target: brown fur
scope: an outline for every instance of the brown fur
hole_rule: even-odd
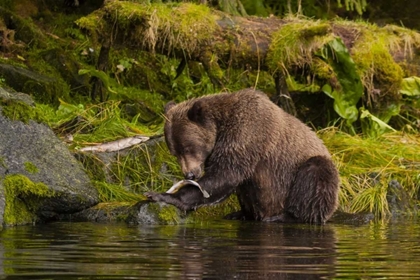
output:
[[[186,178],[195,179],[211,196],[205,199],[197,188],[188,186],[173,194],[146,193],[152,201],[162,201],[186,210],[191,210],[201,206],[218,203],[236,191],[241,207],[241,212],[231,216],[231,218],[251,219],[268,221],[324,223],[330,218],[337,206],[338,188],[339,182],[338,173],[325,146],[312,130],[296,118],[286,113],[268,99],[263,93],[251,89],[247,89],[234,93],[225,93],[207,96],[191,100],[178,104],[167,104],[166,111],[165,138],[171,153],[177,157]]]

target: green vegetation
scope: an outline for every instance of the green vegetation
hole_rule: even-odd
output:
[[[0,167],[5,168],[7,168],[7,166],[3,157],[0,157]]]
[[[24,165],[25,166],[25,170],[32,174],[38,173],[39,171],[39,170],[33,163],[29,162],[25,162]]]
[[[355,22],[340,20],[331,21],[311,20],[300,17],[288,17],[284,26],[273,34],[273,38],[268,55],[268,65],[273,73],[280,72],[286,79],[288,90],[295,93],[317,93],[322,92],[334,99],[333,108],[338,117],[330,112],[331,108],[326,108],[329,112],[329,123],[341,123],[344,118],[346,126],[342,127],[354,134],[362,132],[366,135],[376,136],[389,130],[388,124],[392,117],[399,116],[404,103],[418,96],[419,85],[414,78],[404,79],[404,75],[412,72],[404,63],[398,62],[392,57],[397,54],[408,60],[412,59],[414,55],[413,50],[420,46],[420,37],[416,32],[400,27],[388,26],[384,28],[362,22]],[[404,121],[414,123],[415,117],[411,115]],[[410,97],[403,100],[402,94]]]
[[[303,18],[293,17],[289,17],[287,22],[283,27],[273,34],[273,38],[268,55],[268,63],[271,69],[274,71],[278,69],[287,73],[287,70],[294,66],[300,67],[301,68],[312,65],[313,59],[313,54],[318,51],[329,41],[334,38],[332,32],[331,28],[329,23],[318,20],[316,21]]]
[[[187,222],[192,223],[199,221],[208,221],[214,219],[219,219],[229,214],[240,210],[240,208],[236,195],[232,195],[224,201],[222,203],[206,207],[199,208],[198,210],[191,213],[188,217]]]
[[[216,3],[222,11],[235,15],[256,15],[266,17],[272,14],[279,16],[295,13],[303,14],[307,16],[320,18],[321,17],[330,17],[334,15],[334,11],[343,9],[344,7],[347,11],[351,11],[354,14],[360,15],[365,11],[370,1],[368,0],[344,0],[328,1],[306,0],[226,0],[218,0],[211,3]]]
[[[175,207],[171,205],[160,206],[162,205],[155,203],[153,203],[148,205],[151,209],[151,211],[155,211],[158,215],[158,218],[161,224],[179,224],[180,222],[180,218],[179,220],[180,214],[180,210]]]
[[[152,50],[163,47],[162,42],[171,47],[167,50],[169,53],[175,50],[183,50],[187,56],[196,51],[199,45],[204,44],[211,39],[217,27],[216,21],[216,17],[211,13],[209,8],[203,5],[196,5],[189,3],[176,3],[167,5],[163,4],[142,4],[125,1],[111,1],[106,3],[103,9],[76,21],[79,27],[88,30],[95,40],[102,36],[111,36],[115,30],[121,29],[129,32],[122,32],[114,33],[122,39],[119,43],[129,42]]]
[[[2,114],[12,120],[18,120],[27,123],[31,120],[41,122],[45,119],[43,114],[35,109],[31,106],[24,102],[23,101],[10,99],[8,100],[0,98],[0,105],[2,109]]]
[[[60,134],[72,134],[74,139],[74,148],[90,144],[101,143],[111,141],[119,138],[133,136],[138,134],[147,135],[153,135],[161,130],[161,127],[154,124],[152,120],[148,125],[141,122],[142,112],[138,113],[133,116],[127,116],[122,110],[121,101],[112,100],[98,104],[91,104],[85,105],[81,104],[75,105],[61,101],[57,110],[48,105],[38,105],[36,109],[40,112],[42,111],[48,120],[47,123],[54,128]],[[156,118],[157,122],[161,122],[161,120]]]
[[[6,205],[4,215],[4,224],[9,225],[18,225],[32,223],[36,223],[36,213],[44,198],[52,197],[55,193],[42,183],[35,183],[23,175],[7,175],[3,180],[5,192]]]
[[[35,101],[35,107],[18,100],[0,99],[1,113],[11,119],[27,122],[31,119],[48,124],[69,146],[83,164],[99,192],[101,201],[108,203],[133,203],[144,198],[142,194],[147,191],[165,191],[181,176],[178,163],[169,153],[163,141],[163,106],[170,100],[181,101],[206,94],[223,91],[233,91],[247,87],[262,89],[275,99],[278,94],[275,87],[275,75],[280,74],[286,78],[287,87],[296,103],[298,116],[318,129],[339,168],[343,186],[340,195],[340,208],[348,212],[371,211],[380,216],[386,216],[389,209],[387,198],[389,181],[397,180],[413,199],[417,200],[419,193],[419,141],[414,135],[419,132],[420,102],[420,73],[417,66],[420,35],[416,32],[402,27],[392,26],[380,27],[360,21],[308,19],[301,15],[285,17],[269,43],[267,57],[258,57],[261,68],[255,69],[248,65],[233,66],[235,57],[249,54],[235,52],[245,36],[232,17],[212,10],[208,7],[179,1],[163,4],[158,1],[107,1],[103,7],[94,9],[90,14],[66,13],[52,10],[32,17],[30,21],[20,18],[18,9],[11,14],[16,20],[18,41],[28,35],[24,50],[16,40],[7,57],[0,58],[1,64],[9,64],[19,70],[16,80],[13,75],[0,77],[0,84],[31,95]],[[37,205],[26,208],[22,201],[48,196],[41,186],[20,177],[5,177],[4,182],[8,187],[9,198],[8,223],[17,224],[33,220]],[[110,155],[80,152],[81,148],[136,135],[151,136],[153,140]],[[298,11],[300,2],[304,7],[316,6],[314,0],[298,1],[244,1],[245,10],[260,9],[260,13]],[[193,221],[222,216],[238,209],[237,197],[233,196],[220,205],[202,208],[190,216]],[[107,41],[111,42],[108,67],[104,70],[96,69],[101,48]],[[106,101],[98,103],[90,94],[94,77],[104,85]],[[226,42],[209,48],[222,32],[218,22],[230,18]],[[332,1],[360,12],[365,8],[365,1]],[[160,218],[173,223],[178,222],[171,210]],[[31,173],[37,173],[37,168],[28,162],[24,168]],[[229,57],[219,57],[216,50],[228,50]],[[180,57],[187,59],[185,69],[180,73],[177,68],[183,63]],[[23,216],[16,217],[10,214],[11,209],[18,209]],[[252,8],[257,2],[270,4]],[[35,76],[28,75],[29,70],[40,74]]]
[[[135,193],[131,192],[120,185],[109,184],[109,183],[99,181],[95,181],[94,183],[99,192],[99,195],[100,201],[105,202],[113,202],[117,201],[122,202],[135,202],[143,199],[145,198],[141,195],[136,195]]]
[[[343,211],[350,212],[361,212],[365,211],[372,212],[378,217],[385,217],[389,212],[387,197],[389,190],[388,184],[393,180],[397,180],[410,197],[417,199],[420,188],[420,178],[419,174],[420,162],[420,140],[417,136],[400,132],[388,133],[376,138],[371,137],[367,138],[363,138],[359,136],[351,136],[342,132],[332,129],[326,129],[319,132],[319,134],[331,152],[334,160],[339,169],[341,180],[340,207]]]

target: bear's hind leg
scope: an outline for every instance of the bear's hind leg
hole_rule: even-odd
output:
[[[238,210],[240,211],[233,212],[228,214],[224,216],[224,219],[231,220],[246,220],[246,216],[242,210]]]
[[[285,205],[285,210],[299,221],[309,223],[324,224],[330,218],[337,207],[338,199],[339,176],[336,168],[331,160],[322,156],[316,156],[309,159],[300,166],[296,174],[295,180],[288,193]]]

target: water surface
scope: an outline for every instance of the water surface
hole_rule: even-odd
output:
[[[338,225],[330,224],[323,226],[272,224],[266,223],[228,221],[221,220],[191,225],[167,226],[148,226],[130,227],[124,224],[69,223],[55,223],[42,225],[7,228],[0,232],[0,279],[338,279],[342,278],[359,279],[381,278],[394,279],[412,279],[420,276],[420,223],[416,221],[404,221],[389,223],[375,223],[359,226]]]

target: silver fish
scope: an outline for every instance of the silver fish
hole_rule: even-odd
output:
[[[205,190],[196,182],[192,180],[181,180],[173,185],[166,193],[174,193],[178,191],[181,188],[187,185],[191,185],[190,184],[198,187],[202,193],[205,199],[210,197],[209,193]]]

